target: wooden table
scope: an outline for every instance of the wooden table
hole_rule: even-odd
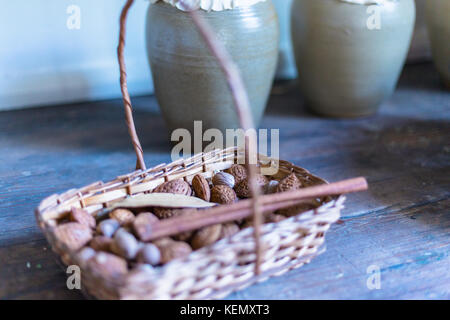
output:
[[[281,129],[281,158],[294,162],[331,181],[358,176],[366,176],[370,184],[369,192],[349,196],[343,214],[343,223],[334,225],[327,235],[327,251],[307,266],[233,294],[229,298],[238,299],[449,299],[450,293],[450,93],[442,89],[433,66],[424,64],[408,66],[403,73],[398,89],[392,98],[383,105],[378,115],[366,119],[342,120],[320,118],[305,111],[299,95],[293,90],[272,96],[262,127]],[[0,299],[82,299],[80,291],[66,289],[66,277],[36,225],[33,211],[43,197],[98,180],[107,181],[134,168],[135,158],[126,132],[121,100],[51,107],[0,113]],[[134,98],[137,125],[149,165],[170,161],[168,135],[153,97]],[[380,269],[381,289],[370,290],[367,285],[370,268]]]

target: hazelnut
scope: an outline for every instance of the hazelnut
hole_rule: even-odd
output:
[[[238,225],[234,223],[229,223],[222,225],[220,237],[220,239],[226,238],[232,236],[240,231],[240,229]]]
[[[183,258],[187,256],[192,252],[192,248],[187,243],[179,241],[173,241],[160,246],[159,244],[158,248],[160,249],[161,257],[161,263],[165,264],[175,259],[179,259]]]
[[[90,242],[89,244],[91,248],[97,251],[102,251],[109,252],[110,250],[111,245],[113,241],[111,238],[104,236],[95,236]]]

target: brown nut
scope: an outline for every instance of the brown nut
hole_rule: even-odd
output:
[[[92,230],[88,226],[75,222],[68,222],[70,223],[63,224],[59,226],[54,229],[54,234],[57,239],[66,246],[69,250],[76,251],[80,249],[88,243],[92,238]]]
[[[225,185],[231,188],[234,188],[235,184],[235,180],[234,176],[228,173],[224,172],[220,172],[216,174],[215,174],[212,179],[212,182],[214,186],[223,185]]]
[[[221,224],[217,224],[211,226],[205,227],[201,229],[196,232],[192,239],[191,244],[194,249],[198,249],[212,244],[218,240],[219,240],[220,236],[221,236],[222,226]]]
[[[211,202],[217,203],[220,204],[229,204],[234,203],[237,198],[236,199],[236,194],[234,190],[229,187],[225,185],[217,185],[212,188],[211,193]]]
[[[183,258],[187,256],[192,252],[192,248],[187,243],[179,241],[172,241],[174,242],[167,243],[163,245],[159,245],[158,247],[160,251],[161,255],[161,263],[164,264],[169,262],[175,259],[179,259]]]
[[[204,200],[208,202],[210,201],[211,192],[209,184],[205,177],[199,174],[198,174],[193,178],[192,183],[192,188],[194,189],[195,195],[199,198]]]
[[[155,188],[153,192],[156,193],[167,193],[180,194],[190,196],[192,193],[192,191],[189,184],[182,179],[176,179],[178,180],[174,180],[166,182],[162,184]]]
[[[120,224],[117,220],[113,219],[108,219],[100,222],[97,226],[97,231],[98,233],[108,237],[112,237],[117,230],[119,229],[120,225]]]
[[[137,258],[138,262],[152,265],[154,266],[159,264],[161,260],[161,255],[160,251],[156,245],[149,243],[144,245],[143,245],[141,249],[139,250]]]
[[[152,213],[148,212],[142,212],[137,216],[133,222],[133,228],[136,235],[141,239],[145,238],[151,234],[152,230],[152,226],[160,220]]]
[[[114,240],[111,244],[111,251],[120,256],[126,259],[131,260],[135,258],[140,247],[138,242],[134,236],[130,233],[123,229],[119,229],[114,236]]]
[[[239,198],[251,198],[251,192],[249,182],[249,178],[242,180],[235,188],[236,193]],[[258,175],[256,176],[258,187],[263,188],[267,185],[269,181],[268,178],[262,175]]]
[[[109,253],[103,252],[99,252],[92,258],[88,262],[88,266],[97,274],[103,277],[110,278],[115,278],[120,277],[126,274],[128,270],[126,260],[123,259],[115,255]]]
[[[90,241],[89,245],[91,248],[97,251],[102,251],[109,252],[110,250],[111,245],[113,241],[111,238],[104,236],[96,236]]]
[[[71,210],[70,215],[69,217],[70,221],[79,223],[87,226],[90,228],[95,229],[96,225],[96,221],[94,217],[85,210],[83,209],[73,207]]]
[[[239,184],[241,181],[247,178],[247,171],[245,167],[241,165],[237,164],[233,164],[229,169],[225,170],[225,172],[230,174],[234,177],[235,181],[235,185]]]
[[[133,212],[127,209],[118,208],[109,213],[109,217],[119,222],[120,225],[127,225],[131,224],[134,220],[135,216]]]
[[[300,188],[302,186],[301,182],[295,174],[296,173],[291,173],[291,174],[280,181],[277,187],[277,192],[281,192],[293,190]]]
[[[239,232],[240,230],[239,226],[235,223],[228,223],[223,225],[222,226],[221,230],[220,239],[230,237]]]
[[[271,213],[267,215],[266,214],[265,221],[267,223],[276,223],[282,221],[286,219],[286,217],[280,214]]]

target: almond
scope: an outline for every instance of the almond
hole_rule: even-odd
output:
[[[110,218],[118,221],[120,225],[127,225],[131,224],[134,220],[135,216],[133,212],[127,209],[118,208],[109,213]]]
[[[248,178],[247,178],[243,180],[236,186],[235,191],[237,192],[236,193],[239,198],[251,198],[251,192]],[[259,185],[262,189],[263,188],[267,185],[269,181],[268,178],[262,175],[258,175],[256,176],[258,187]]]
[[[166,182],[162,184],[155,188],[153,192],[156,193],[169,193],[180,194],[190,196],[192,193],[192,191],[189,184],[182,179],[176,179],[178,180],[174,180]]]
[[[225,185],[217,185],[212,188],[211,193],[211,202],[217,203],[220,204],[229,204],[233,203],[237,199],[235,191],[229,187]]]
[[[240,229],[238,225],[234,223],[229,223],[222,225],[220,237],[220,239],[226,238],[232,236],[240,231]]]
[[[291,173],[291,174],[280,181],[277,187],[277,192],[283,192],[297,189],[301,187],[302,186],[301,182],[295,174],[296,173]]]
[[[73,207],[71,210],[69,220],[70,218],[70,221],[79,223],[89,227],[90,228],[95,229],[96,225],[96,221],[94,217],[85,210],[83,209]]]
[[[136,235],[141,239],[145,238],[146,237],[151,234],[152,230],[152,226],[160,220],[152,213],[148,212],[142,212],[137,216],[133,222],[133,228]]]
[[[207,182],[206,178],[199,174],[198,174],[193,178],[192,182],[192,186],[194,190],[196,196],[199,198],[209,202],[210,200],[211,192],[208,181]]]
[[[159,245],[158,247],[160,251],[161,255],[161,263],[165,264],[175,259],[178,259],[183,258],[187,256],[192,252],[192,248],[187,243],[179,241],[173,241],[171,242],[166,243],[163,245]]]
[[[90,241],[89,245],[91,248],[97,251],[102,251],[109,252],[110,250],[111,245],[113,241],[111,238],[104,236],[96,236]]]
[[[120,277],[126,274],[128,270],[126,260],[115,255],[109,253],[103,252],[99,252],[92,258],[88,260],[88,265],[95,273],[99,275],[110,279]]]
[[[233,164],[229,169],[225,170],[225,172],[230,174],[234,177],[236,185],[240,183],[243,180],[247,178],[247,171],[245,167],[241,165],[237,164]]]
[[[221,224],[217,224],[207,227],[205,227],[201,229],[196,232],[192,239],[191,244],[194,249],[198,249],[212,244],[218,240],[219,240],[220,236],[221,236],[222,226]]]
[[[59,226],[54,229],[54,234],[57,239],[67,247],[70,251],[76,251],[80,249],[88,243],[92,238],[92,230],[87,226],[80,223],[74,222],[68,222],[70,223],[63,224]]]

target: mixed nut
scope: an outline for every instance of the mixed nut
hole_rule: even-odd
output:
[[[70,250],[79,252],[79,256],[87,262],[90,267],[94,268],[105,276],[114,277],[126,273],[128,268],[142,265],[155,267],[189,255],[192,251],[208,246],[221,239],[232,236],[244,228],[252,226],[252,220],[248,219],[224,224],[217,224],[194,231],[184,233],[150,242],[145,242],[145,235],[150,233],[159,220],[182,215],[188,215],[201,209],[152,207],[154,208],[117,208],[110,211],[106,217],[94,217],[83,209],[72,208],[65,222],[56,227],[53,235]],[[192,185],[182,179],[169,181],[158,186],[153,192],[178,194],[193,197],[197,197],[205,201],[220,204],[230,204],[238,200],[251,197],[247,172],[244,166],[236,164],[224,171],[215,173],[210,180],[199,174],[192,178]],[[274,193],[301,188],[304,183],[293,173],[279,181],[259,174],[257,181],[263,193]],[[293,208],[289,208],[265,214],[264,219],[266,223],[277,222],[312,208],[313,204],[303,204]]]

